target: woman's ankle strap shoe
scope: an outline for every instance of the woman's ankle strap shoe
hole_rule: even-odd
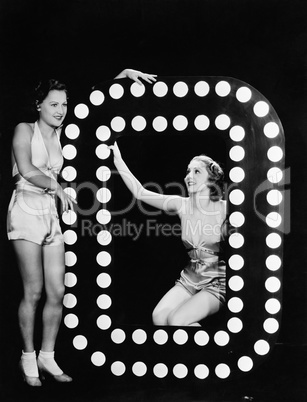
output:
[[[64,373],[56,375],[54,374],[49,370],[47,368],[42,361],[38,358],[37,361],[38,368],[40,372],[41,377],[44,381],[45,377],[45,375],[52,377],[55,381],[64,383],[73,381],[72,380],[72,378]]]
[[[26,375],[24,369],[22,362],[23,361],[20,361],[19,366],[24,382],[30,386],[34,387],[38,387],[42,386],[42,384],[39,378],[40,377],[28,376]]]

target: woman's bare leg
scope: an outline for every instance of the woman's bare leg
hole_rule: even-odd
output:
[[[57,365],[54,356],[54,351],[56,339],[61,322],[63,305],[63,300],[65,288],[64,283],[65,266],[64,251],[64,245],[58,246],[47,246],[43,247],[43,261],[45,281],[46,301],[43,311],[43,332],[41,349],[38,358],[38,366],[40,370],[52,375],[55,380],[59,382],[71,382],[72,378],[62,372],[64,371]]]
[[[168,318],[169,325],[182,326],[199,326],[198,322],[210,315],[211,315],[219,311],[221,304],[219,300],[215,296],[210,293],[203,290],[194,295],[185,302],[171,312]]]
[[[38,303],[41,297],[43,282],[42,259],[42,248],[40,245],[24,240],[14,240],[12,243],[17,257],[17,261],[21,276],[23,285],[23,297],[20,303],[18,313],[20,330],[23,342],[23,351],[29,353],[34,351],[34,333],[35,315]]]
[[[157,305],[154,310],[152,316],[153,321],[154,325],[169,325],[168,318],[171,312],[177,308],[183,303],[190,299],[192,297],[182,286],[176,285],[168,291],[163,297]]]
[[[20,303],[18,313],[19,323],[23,344],[23,349],[20,362],[20,366],[25,382],[31,386],[37,387],[42,385],[39,379],[36,358],[36,353],[34,349],[34,335],[35,315],[38,303],[40,299],[43,285],[42,256],[41,251],[41,246],[37,244],[24,240],[14,240],[12,243],[17,258],[17,262],[21,276],[23,285],[23,297]]]
[[[62,317],[63,301],[65,288],[64,283],[65,266],[64,253],[64,245],[57,246],[43,246],[43,261],[44,277],[46,296],[46,302],[43,311],[43,329],[41,350],[45,352],[50,352],[54,351],[55,343]]]

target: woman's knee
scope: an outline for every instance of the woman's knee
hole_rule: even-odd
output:
[[[47,299],[48,302],[56,305],[57,304],[62,304],[64,296],[65,291],[65,287],[64,285],[60,285],[51,289],[46,289],[46,293]]]
[[[152,320],[154,325],[167,325],[167,316],[165,312],[159,311],[155,309],[152,314]]]
[[[41,285],[38,285],[34,286],[25,286],[24,291],[24,300],[28,303],[32,304],[33,305],[37,305],[41,298],[42,294],[42,287]]]
[[[175,310],[168,315],[167,324],[171,326],[183,326],[188,325],[186,321],[183,316],[179,312]]]

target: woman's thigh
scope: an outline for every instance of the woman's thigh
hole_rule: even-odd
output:
[[[158,314],[163,312],[167,315],[173,310],[177,308],[183,303],[184,303],[189,299],[192,297],[182,286],[176,285],[172,288],[164,295],[155,308],[154,313]]]
[[[64,244],[54,246],[43,246],[43,264],[45,283],[45,287],[47,295],[57,295],[61,297],[64,291],[65,260]]]
[[[35,243],[25,240],[13,240],[12,242],[14,250],[16,255],[17,261],[18,266],[25,289],[30,288],[41,288],[43,281],[42,258],[42,247]]]
[[[218,312],[221,306],[220,302],[215,296],[208,292],[202,290],[196,294],[191,297],[175,309],[172,313],[171,320],[173,325],[190,325],[198,322],[210,315],[214,314]]]

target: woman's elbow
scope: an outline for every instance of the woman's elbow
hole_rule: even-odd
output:
[[[18,171],[21,176],[26,180],[28,180],[40,174],[40,172],[39,170],[32,166],[24,165],[18,166]]]

